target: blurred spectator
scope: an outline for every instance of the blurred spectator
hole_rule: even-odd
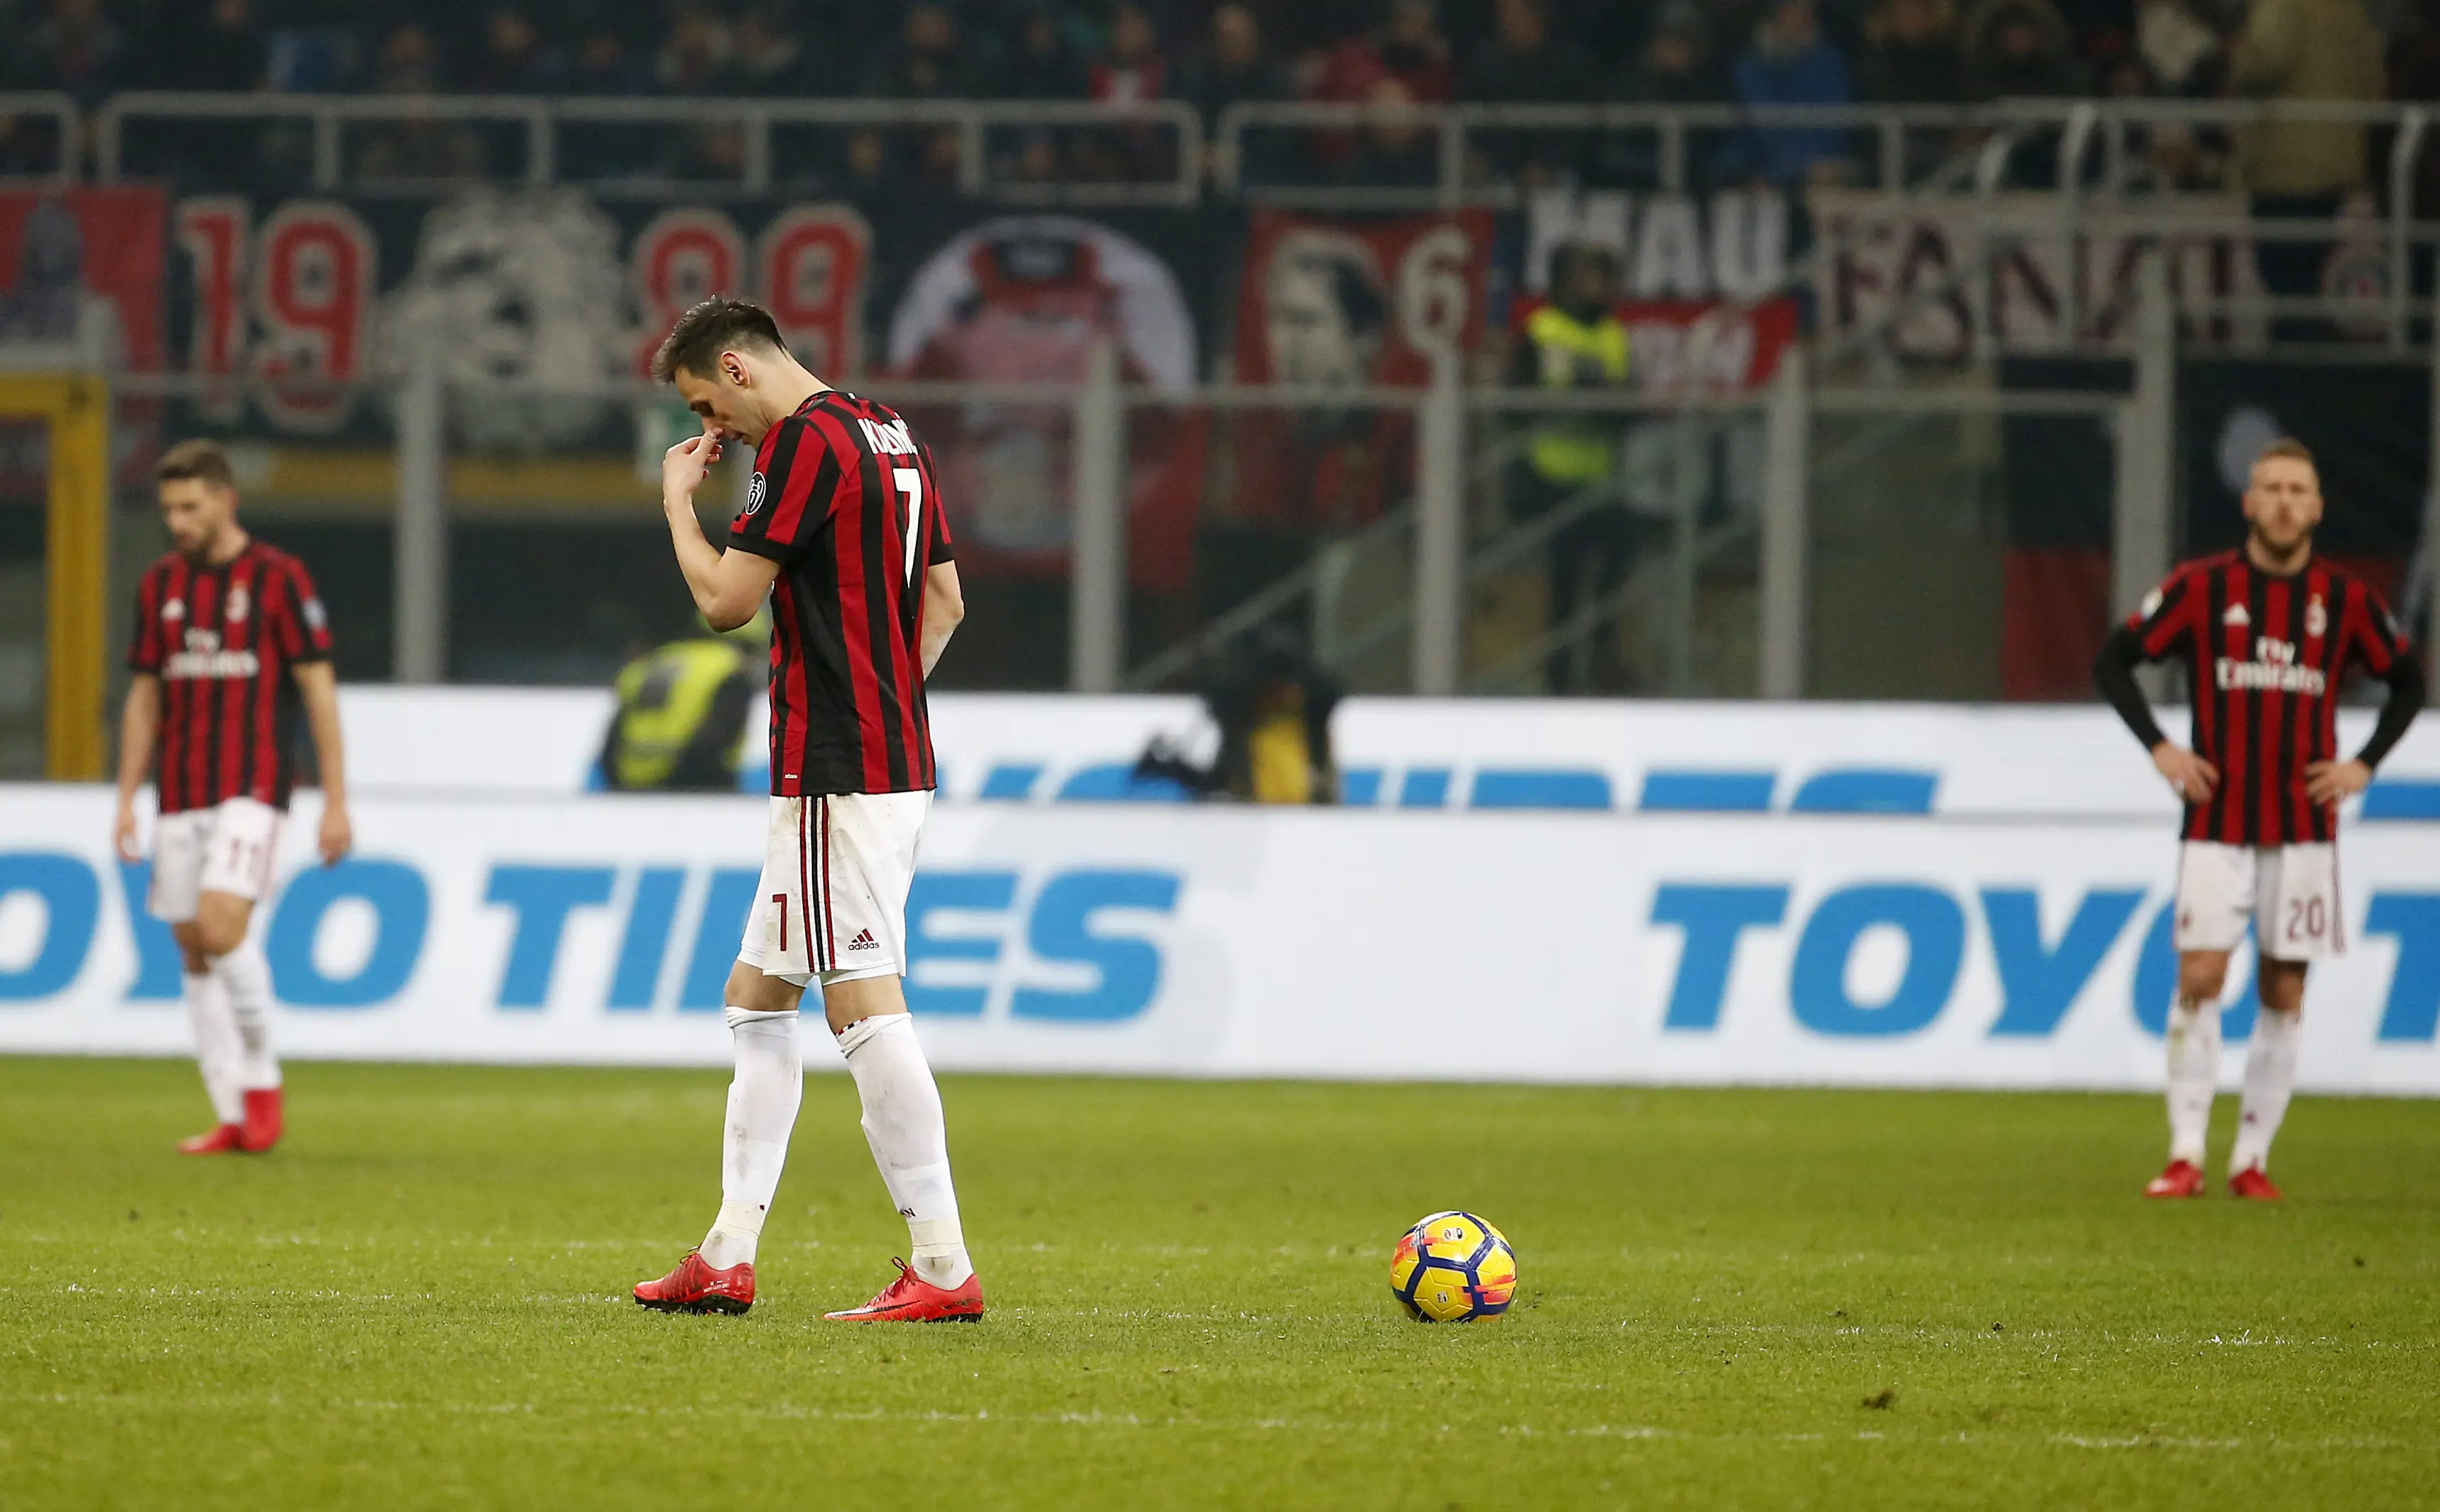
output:
[[[467,63],[463,84],[468,92],[477,94],[558,93],[565,87],[564,60],[556,48],[547,45],[531,14],[518,6],[502,6],[492,9],[484,19],[480,44]]]
[[[755,621],[725,636],[706,632],[664,645],[629,662],[617,676],[617,711],[597,761],[604,787],[616,791],[736,791],[749,708],[762,684],[760,648],[767,642],[768,616],[759,614]]]
[[[1731,81],[1737,99],[1749,106],[1823,106],[1852,104],[1854,94],[1846,59],[1823,37],[1815,0],[1772,0],[1756,27],[1751,45],[1731,67]],[[1847,133],[1824,126],[1749,129],[1731,142],[1724,164],[1733,177],[1756,177],[1785,189],[1838,177],[1849,158]]]
[[[722,92],[727,81],[731,53],[731,36],[727,27],[710,11],[691,7],[679,12],[655,61],[655,78],[661,92],[675,95],[703,95]]]
[[[1965,101],[1964,59],[1958,48],[1955,0],[1880,0],[1868,16],[1863,30],[1865,45],[1857,69],[1859,97],[1871,102],[1896,104],[1953,104]]]
[[[1390,0],[1385,23],[1378,31],[1350,38],[1330,50],[1313,94],[1323,100],[1367,100],[1374,98],[1374,85],[1383,79],[1395,80],[1408,101],[1444,102],[1453,98],[1455,76],[1448,45],[1440,30],[1433,0]]]
[[[1016,17],[1003,94],[1008,98],[1037,99],[1081,99],[1090,97],[1093,81],[1073,48],[1058,14],[1046,4],[1027,6]]]
[[[1657,104],[1721,103],[1730,98],[1728,81],[1720,69],[1711,26],[1700,7],[1692,0],[1671,0],[1660,9],[1634,67],[1630,94],[1636,101]]]
[[[489,166],[481,137],[462,122],[429,117],[387,120],[375,127],[356,159],[355,171],[367,179],[463,179],[486,176]],[[397,95],[432,95],[440,90],[441,80],[440,50],[430,32],[411,21],[393,29],[383,41],[371,84],[375,93]]]
[[[1139,5],[1121,3],[1113,11],[1107,47],[1090,67],[1090,98],[1106,103],[1124,104],[1162,98],[1166,92],[1168,64],[1157,50],[1157,39],[1151,18]]]
[[[2255,0],[2246,25],[2231,48],[2229,83],[2233,93],[2273,100],[2377,101],[2386,94],[2382,40],[2358,0]],[[2336,216],[2349,192],[2367,187],[2367,133],[2364,125],[2275,120],[2239,133],[2235,166],[2257,219],[2328,219]],[[2330,242],[2256,229],[2255,263],[2265,291],[2274,297],[2320,296]],[[2330,333],[2327,320],[2279,317],[2271,324],[2274,339],[2313,340]]]
[[[1588,491],[1604,495],[1548,538],[1547,627],[1555,634],[1614,594],[1624,582],[1643,526],[1611,492],[1624,440],[1619,416],[1556,413],[1536,418],[1507,483],[1510,512],[1519,526],[1583,503]],[[1550,302],[1528,316],[1507,377],[1510,386],[1563,391],[1624,387],[1631,370],[1628,331],[1615,311],[1622,291],[1616,257],[1607,247],[1571,243],[1553,252]],[[1616,635],[1598,631],[1588,637],[1589,656],[1583,665],[1567,644],[1552,649],[1546,667],[1547,690],[1553,693],[1616,687],[1619,674]]]
[[[1250,8],[1232,1],[1212,10],[1210,43],[1188,57],[1179,70],[1176,93],[1201,115],[1211,164],[1223,147],[1219,133],[1220,115],[1229,106],[1241,102],[1265,102],[1290,99],[1293,92],[1286,72],[1270,62],[1265,53],[1260,27]],[[1246,182],[1276,182],[1288,143],[1287,133],[1256,125],[1239,139],[1244,160],[1238,165]]]
[[[868,96],[913,99],[968,99],[982,93],[980,73],[951,9],[934,0],[926,0],[908,9],[899,38],[876,53],[868,63],[862,92]],[[850,170],[862,183],[878,184],[894,177],[913,177],[941,187],[956,183],[961,149],[959,131],[951,128],[918,127],[892,132],[860,131],[849,145]]]
[[[1603,93],[1600,66],[1591,54],[1571,39],[1553,35],[1548,0],[1496,0],[1493,39],[1478,52],[1462,81],[1461,92],[1466,99],[1500,103],[1570,102],[1596,100]]]
[[[1193,104],[1204,117],[1207,134],[1216,134],[1219,114],[1229,105],[1245,101],[1269,101],[1288,99],[1291,92],[1287,75],[1267,58],[1256,16],[1247,5],[1228,2],[1212,10],[1209,45],[1190,57],[1180,70],[1177,96]]]
[[[1461,93],[1468,99],[1493,103],[1589,102],[1603,93],[1600,66],[1588,52],[1571,40],[1552,35],[1549,0],[1496,0],[1493,37],[1481,46],[1461,82]],[[1490,127],[1472,137],[1480,159],[1468,169],[1473,174],[1516,179],[1537,188],[1584,157],[1592,136],[1541,132],[1505,133]]]
[[[2204,67],[2221,52],[2219,32],[2197,14],[2195,0],[2143,0],[2137,10],[2134,38],[2136,53],[2149,69],[2162,93],[2175,96],[2188,94],[2190,81],[2200,81],[2198,77],[2215,71]]]
[[[733,30],[729,87],[737,94],[754,98],[782,97],[804,92],[810,83],[807,52],[796,33],[788,8],[775,0],[766,0],[746,9]]]
[[[557,145],[559,160],[567,173],[583,178],[619,177],[644,172],[652,166],[657,145],[654,127],[643,122],[585,120],[561,132]],[[602,98],[634,98],[651,93],[651,70],[630,53],[625,40],[616,28],[604,27],[588,29],[577,44],[567,81],[570,94]]]
[[[1422,188],[1439,184],[1440,171],[1436,134],[1427,130],[1413,109],[1417,102],[1398,78],[1385,75],[1374,81],[1364,102],[1381,112],[1357,133],[1355,151],[1339,165],[1338,175],[1347,185],[1375,188]]]
[[[950,8],[934,0],[926,0],[908,9],[899,38],[877,53],[867,68],[863,91],[868,96],[897,99],[951,99],[982,94],[969,51]]]
[[[1210,765],[1197,765],[1172,740],[1156,736],[1139,761],[1134,774],[1138,783],[1168,779],[1198,798],[1276,804],[1334,803],[1338,787],[1330,727],[1335,708],[1343,696],[1343,685],[1316,661],[1296,634],[1275,623],[1246,634],[1199,673],[1199,696],[1217,733],[1217,747]]]
[[[165,55],[153,71],[158,87],[168,89],[251,92],[268,85],[269,48],[251,0],[189,0],[164,17]]]
[[[105,13],[100,0],[50,0],[46,15],[6,44],[7,62],[0,64],[0,75],[10,88],[65,91],[87,108],[98,107],[110,91],[119,86],[126,45],[121,30]]]
[[[2090,93],[2090,82],[2073,55],[2067,25],[2050,0],[1982,0],[1972,11],[1965,27],[1966,87],[1972,99],[1989,100],[2012,98],[2052,98]]]

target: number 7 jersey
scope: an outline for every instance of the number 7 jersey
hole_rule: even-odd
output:
[[[769,737],[773,797],[924,790],[937,784],[920,652],[926,568],[954,559],[928,449],[911,437],[906,421],[888,407],[838,390],[823,390],[772,428],[759,448],[746,503],[731,526],[727,546],[770,559],[780,567],[773,586]]]

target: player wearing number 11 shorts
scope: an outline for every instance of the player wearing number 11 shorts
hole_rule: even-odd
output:
[[[973,1320],[983,1314],[983,1297],[961,1236],[939,1093],[899,985],[906,964],[905,914],[920,833],[936,784],[924,682],[963,613],[959,579],[928,452],[888,407],[829,387],[790,355],[769,313],[740,299],[711,298],[682,315],[655,357],[655,376],[675,386],[704,426],[664,457],[663,501],[676,556],[698,609],[716,631],[742,625],[769,599],[774,631],[770,666],[771,798],[763,873],[726,997],[736,1061],[725,1126],[722,1206],[704,1242],[667,1276],[636,1287],[637,1302],[661,1310],[745,1312],[755,1297],[754,1259],[802,1092],[797,1012],[803,988],[818,981],[828,1023],[859,1089],[867,1138],[893,1204],[908,1224],[912,1261],[869,1305],[827,1315],[847,1322]],[[721,549],[704,536],[693,494],[730,442],[756,446],[750,488]]]
[[[2096,682],[2186,804],[2174,914],[2180,986],[2167,1024],[2170,1164],[2145,1190],[2153,1197],[2198,1197],[2220,1049],[2219,1003],[2231,953],[2252,925],[2257,947],[2259,1012],[2248,1058],[2229,1185],[2238,1197],[2278,1199],[2266,1162],[2293,1086],[2308,963],[2344,949],[2346,922],[2336,843],[2338,803],[2368,785],[2374,769],[2402,736],[2424,701],[2423,672],[2378,595],[2361,580],[2313,553],[2313,534],[2324,509],[2316,466],[2303,444],[2285,439],[2266,448],[2252,465],[2243,505],[2250,533],[2243,549],[2181,566],[2108,641],[2096,664]],[[2178,747],[2159,729],[2132,675],[2141,661],[2181,661],[2190,673],[2194,748]],[[2342,677],[2358,667],[2389,684],[2375,733],[2353,760],[2338,759],[2335,717]]]

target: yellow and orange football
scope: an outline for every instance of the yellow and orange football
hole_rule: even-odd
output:
[[[1452,1210],[1430,1215],[1402,1235],[1393,1251],[1390,1278],[1393,1294],[1413,1318],[1427,1322],[1463,1322],[1498,1317],[1509,1308],[1517,1285],[1518,1266],[1513,1248],[1497,1229],[1474,1214]]]

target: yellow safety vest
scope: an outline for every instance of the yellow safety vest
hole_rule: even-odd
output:
[[[747,666],[743,651],[724,639],[697,639],[666,644],[623,667],[617,680],[619,734],[614,783],[622,789],[650,789],[664,784],[706,718],[721,687]]]
[[[1579,387],[1588,367],[1606,386],[1624,385],[1629,372],[1629,339],[1625,325],[1609,313],[1589,323],[1578,321],[1552,304],[1535,311],[1526,321],[1525,333],[1537,353],[1541,387],[1565,389]],[[1529,457],[1535,474],[1555,484],[1588,484],[1608,478],[1615,465],[1618,441],[1616,423],[1589,415],[1552,416],[1535,428],[1529,442]]]

